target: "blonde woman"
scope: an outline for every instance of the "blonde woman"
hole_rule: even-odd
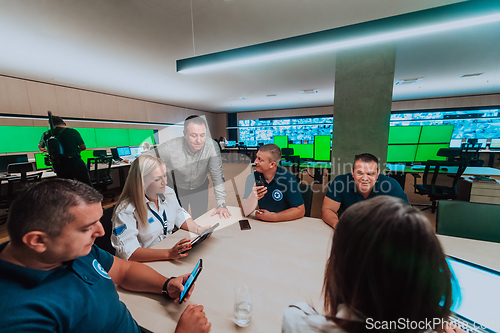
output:
[[[132,164],[122,193],[119,198],[115,208],[113,218],[113,232],[111,236],[111,241],[116,250],[116,255],[123,259],[142,262],[177,259],[187,256],[188,253],[181,254],[192,247],[189,239],[183,238],[170,249],[151,249],[151,247],[170,235],[175,226],[199,234],[210,227],[202,227],[195,223],[191,217],[179,204],[173,190],[166,186],[166,167],[161,160],[151,155],[139,155]]]

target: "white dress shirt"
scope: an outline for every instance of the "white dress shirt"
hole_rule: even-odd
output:
[[[144,227],[140,226],[137,221],[135,207],[131,204],[122,203],[117,209],[112,219],[113,225],[113,231],[111,237],[112,246],[116,249],[116,256],[126,260],[130,257],[137,248],[142,247],[148,248],[151,247],[171,234],[174,226],[180,227],[190,216],[179,204],[173,190],[167,186],[162,199],[160,194],[158,198],[158,210],[154,202],[144,197],[145,204],[148,206],[147,213],[148,226]],[[164,222],[167,227],[165,233]],[[166,217],[166,223],[162,220]],[[156,212],[156,216],[152,212]]]

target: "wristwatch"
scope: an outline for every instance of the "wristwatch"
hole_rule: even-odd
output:
[[[171,280],[177,278],[175,277],[169,277],[171,278],[167,279],[162,288],[162,294],[165,298],[169,299],[173,299],[172,298],[169,294],[167,288],[168,284]]]
[[[218,205],[217,208],[222,207],[223,208],[227,208],[226,204],[224,203],[222,203]]]

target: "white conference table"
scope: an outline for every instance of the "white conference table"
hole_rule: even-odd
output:
[[[118,288],[121,300],[126,304],[132,315],[140,325],[154,332],[173,332],[180,315],[187,305],[192,303],[204,305],[207,317],[212,324],[211,332],[280,332],[283,311],[291,304],[298,302],[307,302],[315,307],[318,311],[322,311],[321,295],[325,264],[329,255],[333,230],[320,219],[314,218],[303,218],[292,222],[267,223],[248,218],[253,229],[241,232],[238,222],[241,217],[240,208],[228,207],[233,215],[230,219],[220,220],[218,216],[210,217],[211,211],[196,220],[201,226],[221,222],[221,226],[205,241],[191,250],[186,258],[174,261],[147,263],[164,276],[177,276],[191,271],[198,260],[203,258],[203,270],[198,279],[190,300],[182,305],[176,305],[159,295],[131,292]],[[446,253],[500,271],[500,244],[438,235]],[[253,316],[248,327],[240,329],[233,320],[234,287],[239,283],[244,283],[251,287],[253,302]],[[180,230],[155,246],[155,248],[169,248],[182,238],[188,236],[187,232]]]
[[[281,328],[282,314],[288,305],[301,301],[312,302],[318,309],[322,309],[320,297],[326,260],[329,255],[333,230],[320,219],[306,218],[290,222],[268,223],[254,220],[250,217],[251,230],[241,231],[238,222],[242,218],[239,207],[228,207],[233,216],[226,220],[210,216],[212,210],[195,221],[201,225],[222,223],[212,236],[190,251],[187,257],[174,261],[147,263],[164,276],[176,276],[186,273],[190,273],[199,259],[203,259],[203,269],[197,281],[191,297],[187,304],[200,304],[204,306],[207,317],[212,324],[211,332],[279,332]],[[159,295],[135,293],[118,288],[120,297],[140,325],[154,332],[173,332],[180,315],[187,305],[176,305]],[[250,287],[253,300],[253,316],[248,327],[240,329],[233,321],[234,287],[239,283],[244,283]],[[189,235],[186,231],[179,230],[154,247],[157,248],[170,248],[179,240]]]

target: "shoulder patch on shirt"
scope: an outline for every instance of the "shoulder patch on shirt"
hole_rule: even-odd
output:
[[[95,258],[92,263],[93,268],[95,269],[98,274],[107,279],[111,279],[107,272],[106,272],[100,264]]]
[[[149,217],[148,219],[148,223],[151,224],[154,222],[154,218],[153,217]]]
[[[124,223],[124,225],[119,226],[113,229],[113,234],[117,236],[120,236],[127,228],[127,227]]]
[[[277,189],[275,189],[272,194],[273,199],[276,201],[281,201],[283,197],[283,195],[281,191]]]

